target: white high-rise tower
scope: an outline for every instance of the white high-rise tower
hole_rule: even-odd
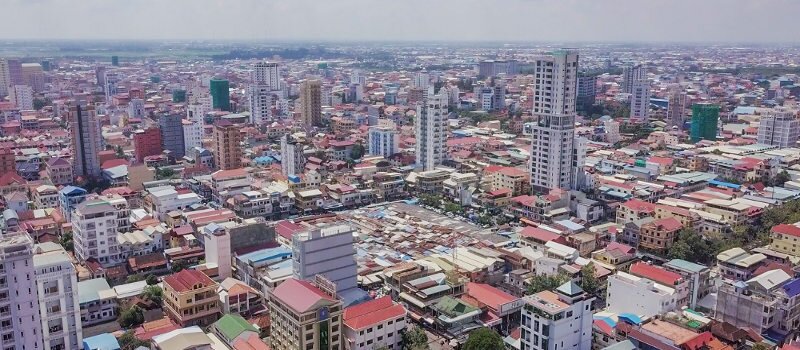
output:
[[[649,114],[650,94],[650,83],[647,77],[647,70],[645,66],[641,65],[637,65],[632,68],[631,94],[630,115],[630,119],[633,121],[645,123],[648,121]]]
[[[444,160],[446,156],[446,149],[448,101],[449,97],[441,93],[435,94],[432,87],[430,87],[422,105],[417,107],[417,114],[415,122],[416,147],[416,164],[424,171],[432,170]]]
[[[272,115],[272,108],[277,96],[275,95],[280,95],[281,86],[281,82],[278,64],[271,62],[260,62],[255,64],[252,74],[252,83],[249,88],[248,94],[251,116],[251,122],[255,124],[262,124],[268,122]]]
[[[536,120],[527,128],[531,134],[530,177],[531,187],[534,192],[546,192],[554,188],[572,188],[578,178],[576,172],[582,170],[582,165],[572,160],[583,158],[575,155],[575,141],[574,124],[576,113],[576,96],[579,53],[574,49],[562,49],[534,60],[534,69],[535,79],[533,99],[533,114]]]

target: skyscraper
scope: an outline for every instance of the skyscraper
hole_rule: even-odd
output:
[[[416,165],[424,171],[433,170],[436,166],[441,165],[446,156],[446,149],[448,101],[449,96],[441,94],[434,94],[432,86],[421,104],[417,106],[417,115],[415,119],[415,126],[416,144],[415,142]]]
[[[394,123],[389,120],[381,120],[381,124],[370,127],[368,134],[368,153],[372,155],[380,155],[387,159],[399,151],[399,142],[400,136]]]
[[[576,110],[585,113],[595,103],[596,97],[596,89],[597,75],[585,73],[580,73],[577,79],[577,83]]]
[[[647,70],[645,66],[641,65],[638,65],[631,68],[631,92],[630,117],[631,121],[644,123],[648,122],[649,115],[650,95],[650,83],[647,77]]]
[[[85,178],[98,178],[101,174],[101,169],[98,154],[103,148],[103,143],[99,118],[95,112],[94,106],[86,105],[82,101],[70,107],[69,118],[73,150],[73,168],[76,176],[81,176]]]
[[[800,135],[800,120],[797,119],[797,111],[783,108],[779,108],[762,117],[759,125],[757,138],[758,143],[778,146],[782,148],[791,147],[795,147]]]
[[[573,49],[562,49],[534,60],[535,80],[533,98],[533,113],[535,121],[528,128],[531,134],[530,177],[532,191],[546,192],[554,188],[569,188],[574,184],[575,174],[583,165],[576,166],[574,123],[576,110],[576,96],[579,53]]]
[[[249,106],[250,108],[251,118],[250,122],[254,124],[264,124],[270,121],[272,114],[272,109],[274,98],[273,92],[269,85],[259,84],[254,84],[249,86],[248,97]]]
[[[621,92],[626,93],[632,93],[633,87],[634,76],[636,68],[636,65],[630,63],[623,66],[622,71],[622,77]]]
[[[137,163],[144,163],[144,157],[161,154],[162,152],[162,144],[161,131],[157,128],[149,128],[145,130],[137,130],[133,132],[134,154]]]
[[[700,104],[694,104],[692,108],[691,137],[691,142],[697,142],[701,140],[705,140],[716,141],[720,107],[716,105],[705,103]]]
[[[321,227],[315,227],[292,235],[293,273],[294,277],[298,279],[312,281],[317,274],[322,275],[336,285],[336,293],[343,297],[342,293],[350,290],[357,289],[357,265],[354,257],[355,251],[353,243],[353,228],[345,224],[340,224]]]
[[[259,62],[254,65],[252,75],[252,83],[258,85],[267,85],[272,91],[276,91],[282,89],[279,67],[278,63],[270,62]]]
[[[220,120],[214,126],[213,133],[214,161],[217,168],[221,170],[228,170],[241,168],[241,164],[242,150],[240,145],[241,139],[240,131],[238,126],[226,120]]]
[[[0,279],[3,283],[3,290],[0,294],[0,325],[2,325],[2,337],[0,337],[0,345],[4,349],[25,350],[46,349],[42,346],[42,327],[38,302],[38,292],[32,252],[33,246],[33,239],[25,232],[11,232],[0,236]]]
[[[161,137],[162,149],[170,152],[171,156],[177,159],[182,158],[185,154],[184,139],[182,119],[182,116],[178,114],[164,114],[159,117],[159,126],[161,133]]]
[[[281,137],[281,163],[282,173],[287,176],[303,174],[305,166],[304,143],[298,135],[292,135],[288,133]]]
[[[9,86],[11,86],[10,74],[9,70],[8,61],[5,59],[0,59],[0,97],[8,95],[9,91]]]
[[[210,79],[210,94],[212,98],[212,108],[218,110],[226,111],[230,111],[230,99],[229,84],[228,80],[220,79]]]
[[[667,123],[669,127],[677,127],[678,129],[682,129],[685,122],[685,113],[687,96],[680,86],[676,84],[670,87],[669,97],[668,98]]]
[[[321,82],[318,80],[305,80],[300,87],[300,94],[299,98],[301,117],[303,122],[306,127],[317,126],[321,126]]]

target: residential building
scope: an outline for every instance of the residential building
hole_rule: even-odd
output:
[[[577,50],[563,49],[546,56],[538,58],[533,62],[535,78],[533,104],[534,122],[525,127],[531,135],[531,152],[529,161],[531,189],[536,192],[546,192],[555,188],[569,189],[573,184],[577,169],[573,167],[575,145],[574,126],[579,54]]]
[[[287,176],[298,175],[303,174],[305,171],[306,159],[304,153],[304,149],[306,145],[305,135],[301,133],[291,134],[287,133],[281,137],[281,169],[283,174]]]
[[[216,291],[219,285],[202,272],[197,270],[185,269],[164,278],[163,283],[165,313],[177,324],[183,327],[199,326],[203,327],[208,326],[217,321],[220,316],[220,305],[219,296]]]
[[[145,130],[138,130],[134,131],[132,137],[134,145],[134,155],[137,163],[143,163],[146,156],[158,155],[162,153],[162,134],[158,127],[152,127]]]
[[[309,128],[313,126],[321,126],[322,119],[321,98],[321,82],[318,80],[306,80],[300,84],[299,107],[302,121],[306,128]]]
[[[393,122],[386,120],[388,121],[381,121],[381,124],[369,127],[368,138],[368,154],[373,155],[379,155],[387,159],[388,159],[393,155],[400,152],[399,145],[400,136]]]
[[[781,269],[775,269],[743,282],[724,283],[718,288],[714,318],[718,320],[729,323],[740,328],[751,329],[760,334],[770,330],[785,334],[797,329],[800,324],[800,303],[798,299],[800,284],[797,279],[793,280],[791,276]]]
[[[24,350],[37,349],[44,349],[42,342],[43,333],[38,302],[39,298],[36,280],[36,271],[33,259],[33,241],[27,233],[22,232],[4,233],[0,238],[0,284],[1,288],[0,293],[0,346],[4,349]]]
[[[447,96],[430,91],[422,104],[417,106],[417,112],[415,120],[415,130],[416,140],[415,145],[416,165],[423,171],[428,171],[433,170],[436,166],[441,165],[446,157],[447,117],[448,96]]]
[[[717,254],[717,267],[719,272],[719,276],[725,280],[734,281],[742,281],[751,279],[754,275],[757,269],[765,264],[767,256],[761,253],[751,254],[739,247],[735,247]]]
[[[800,120],[797,119],[797,111],[781,108],[770,112],[762,117],[759,124],[757,139],[759,144],[763,144],[779,146],[780,148],[795,147],[800,136]]]
[[[458,204],[465,206],[472,204],[472,195],[476,192],[478,185],[478,176],[473,173],[462,173],[454,172],[450,174],[450,178],[443,182],[443,193],[445,197]]]
[[[682,130],[686,119],[685,117],[687,105],[687,95],[680,86],[676,84],[670,87],[668,98],[668,106],[666,119],[668,126]]]
[[[38,209],[57,208],[59,204],[59,195],[57,187],[50,185],[41,185],[31,190],[32,194],[34,207]]]
[[[77,205],[85,201],[88,193],[85,189],[78,187],[69,185],[62,188],[59,192],[59,208],[61,211],[62,215],[68,222],[72,220],[73,211]]]
[[[182,122],[183,133],[184,155],[190,155],[191,152],[195,147],[202,148],[203,132],[203,126],[202,122],[184,119]]]
[[[30,86],[26,85],[15,85],[10,87],[9,88],[9,97],[10,101],[14,103],[15,106],[21,110],[33,110],[33,90]]]
[[[684,228],[680,221],[673,217],[668,217],[663,219],[658,219],[644,224],[641,228],[641,235],[639,241],[639,248],[652,252],[660,253],[664,253],[669,250],[672,246],[679,232]]]
[[[576,110],[585,114],[589,108],[595,103],[597,90],[597,75],[583,72],[578,74],[577,83]]]
[[[631,63],[625,64],[622,68],[622,79],[620,91],[624,93],[632,94],[634,84],[635,80],[634,76],[635,76],[637,69],[641,65],[637,65]]]
[[[211,79],[209,83],[210,93],[212,100],[212,108],[215,110],[227,111],[231,111],[230,98],[229,83],[226,79],[216,79]]]
[[[73,163],[74,175],[86,178],[92,178],[99,179],[101,175],[100,161],[98,155],[103,148],[103,139],[101,134],[100,121],[95,112],[94,106],[79,104],[70,107],[69,112],[69,123],[72,137]]]
[[[242,137],[238,126],[226,120],[221,120],[214,124],[213,135],[213,146],[214,164],[217,169],[226,170],[241,168],[242,149],[240,144],[242,140]]]
[[[224,314],[250,315],[259,310],[264,302],[263,298],[260,293],[246,283],[233,278],[225,278],[220,284],[217,290],[221,305],[221,312]]]
[[[193,192],[183,192],[179,193],[171,186],[163,186],[146,189],[150,192],[145,197],[145,206],[148,206],[155,218],[159,220],[165,220],[169,212],[176,210],[184,210],[189,208],[194,205],[202,203],[203,199],[197,194]]]
[[[73,171],[72,164],[66,159],[58,157],[54,157],[47,160],[45,168],[47,175],[53,185],[57,186],[70,185],[73,181]]]
[[[619,270],[617,273],[608,277],[607,294],[607,311],[617,313],[632,313],[641,317],[646,318],[662,314],[677,309],[678,296],[674,288],[668,287],[648,279],[635,276]]]
[[[104,266],[113,266],[125,262],[128,257],[121,253],[117,237],[118,233],[128,232],[130,225],[129,220],[130,212],[127,201],[119,195],[107,196],[85,201],[77,205],[71,217],[73,225],[73,234],[76,258],[82,263],[90,259],[94,259]]]
[[[347,342],[346,349],[355,350],[369,350],[384,347],[391,349],[398,349],[402,346],[401,339],[401,334],[407,327],[406,315],[407,311],[404,306],[393,301],[389,295],[380,298],[345,308],[342,316],[344,328],[344,338]]]
[[[128,118],[136,118],[140,119],[146,116],[144,104],[144,100],[139,98],[134,98],[129,101],[127,108]]]
[[[116,294],[106,279],[102,277],[92,279],[84,280],[77,283],[77,288],[78,298],[82,327],[90,327],[96,325],[114,321],[117,319],[117,310],[118,306]]]
[[[271,90],[271,86],[262,84],[253,84],[248,87],[248,98],[250,114],[250,123],[261,125],[267,124],[272,118],[272,110],[275,99],[275,92]]]
[[[663,265],[666,270],[680,274],[688,283],[689,292],[688,307],[694,309],[702,298],[711,293],[715,279],[711,277],[711,271],[709,267],[674,258]]]
[[[343,335],[342,317],[343,311],[342,302],[338,300],[332,286],[316,286],[310,282],[291,278],[278,285],[269,297],[269,310],[271,321],[271,327],[270,348],[274,350],[286,350],[303,349],[310,350],[343,349],[346,340]]]
[[[83,340],[77,276],[76,270],[68,253],[60,245],[49,243],[34,246],[33,265],[35,270],[39,312],[41,320],[43,343],[43,349],[81,350]]]
[[[34,90],[32,91],[40,92],[44,91],[45,87],[45,78],[42,65],[39,63],[22,63],[21,66],[22,84],[29,86]]]
[[[353,228],[346,224],[338,224],[312,228],[296,233],[292,237],[293,268],[295,278],[309,281],[314,279],[316,275],[322,275],[335,285],[335,292],[341,298],[345,300],[345,306],[357,300],[346,300],[348,298],[358,299],[362,296],[358,288],[356,279],[357,267],[354,256],[355,252],[353,236],[354,232]]]
[[[702,140],[716,141],[717,137],[720,106],[706,103],[694,104],[692,107],[692,118],[690,135],[692,143]]]
[[[12,84],[9,69],[9,64],[8,59],[0,59],[0,97],[4,97],[4,96],[8,95],[8,87],[13,85]]]
[[[280,91],[282,87],[281,84],[281,79],[279,67],[279,64],[275,62],[259,62],[254,64],[251,78],[253,83],[259,85],[265,85],[269,87],[271,91]]]
[[[523,298],[525,304],[522,309],[520,344],[520,350],[540,349],[545,350],[568,349],[590,349],[592,341],[592,314],[591,305],[594,299],[587,294],[574,282],[570,281],[558,287],[555,291],[543,291]]]
[[[178,114],[164,114],[158,118],[160,133],[161,131],[161,146],[164,151],[168,151],[168,155],[173,158],[178,159],[182,158],[185,154],[185,150],[183,129],[182,116]]]
[[[512,196],[519,196],[529,193],[530,183],[529,178],[530,174],[527,172],[521,169],[513,167],[500,167],[499,169],[489,168],[485,168],[485,177],[488,177],[489,190],[492,191],[503,189],[510,189]]]
[[[630,85],[631,90],[630,117],[631,121],[642,123],[647,123],[649,120],[650,96],[650,82],[647,76],[647,68],[643,65],[637,65],[631,68],[631,78]]]
[[[800,257],[800,227],[795,225],[781,224],[776,226],[772,227],[770,237],[771,238],[769,248],[780,253],[788,254],[796,257]]]

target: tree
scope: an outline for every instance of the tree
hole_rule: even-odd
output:
[[[133,331],[128,331],[121,335],[118,339],[119,344],[121,350],[133,350],[139,347],[144,347],[149,348],[150,346],[149,342],[138,339],[135,335]]]
[[[362,144],[358,143],[357,143],[353,145],[353,146],[350,153],[350,158],[353,159],[360,159],[365,153],[365,148]]]
[[[553,290],[569,280],[569,276],[562,273],[551,276],[545,275],[537,275],[532,278],[528,286],[527,291],[528,295],[537,293],[542,291],[549,290]]]
[[[118,145],[115,150],[115,156],[118,158],[122,159],[126,158],[126,156],[122,147]]]
[[[762,342],[758,342],[760,343],[755,343],[751,348],[751,350],[772,350],[773,348]]]
[[[132,274],[134,275],[129,275],[126,279],[126,283],[132,283],[140,281],[141,281],[145,278],[142,275],[138,274]]]
[[[156,172],[156,178],[160,180],[164,179],[168,179],[172,178],[175,174],[174,170],[167,168],[158,168]]]
[[[505,345],[502,337],[496,331],[484,327],[471,332],[466,342],[462,348],[462,350],[485,350],[504,349]]]
[[[429,349],[427,333],[419,327],[414,327],[412,328],[408,328],[401,333],[402,350],[425,350]]]
[[[670,249],[668,254],[668,258],[673,259],[681,259],[696,263],[705,264],[711,263],[718,251],[718,241],[708,240],[693,230],[689,229],[684,229],[679,232],[677,240]]]
[[[118,319],[119,324],[123,328],[131,328],[139,325],[143,323],[144,319],[143,311],[139,306],[134,305],[132,307],[122,311]]]
[[[600,288],[600,283],[598,279],[595,275],[596,269],[593,263],[589,263],[581,268],[581,281],[580,286],[586,293],[594,295]]]
[[[784,183],[791,180],[791,176],[790,175],[786,170],[782,171],[776,175],[772,181],[772,185],[777,186],[783,186]]]
[[[155,285],[150,285],[145,287],[142,294],[142,298],[145,300],[151,301],[160,306],[162,304],[163,294],[163,290],[159,286]]]
[[[181,260],[176,260],[178,261],[173,262],[171,266],[171,269],[173,273],[176,273],[186,268],[187,267],[187,263],[185,261]]]
[[[33,108],[36,110],[40,110],[46,106],[51,105],[52,105],[52,100],[49,98],[39,99],[41,98],[35,98],[33,101]]]
[[[74,244],[73,237],[71,232],[64,232],[66,233],[62,233],[59,243],[66,251],[73,252],[74,250]]]
[[[158,282],[158,277],[152,274],[150,274],[146,277],[147,285],[156,285]]]

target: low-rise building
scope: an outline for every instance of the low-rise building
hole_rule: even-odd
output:
[[[525,350],[534,349],[550,350],[563,349],[590,349],[592,342],[592,316],[591,303],[595,299],[587,295],[578,285],[571,281],[559,287],[554,291],[543,291],[523,298],[525,304],[522,309],[521,324],[520,348]]]
[[[390,296],[386,296],[357,305],[345,308],[342,316],[344,328],[344,337],[347,342],[346,349],[355,350],[363,350],[376,349],[383,347],[390,349],[399,349],[402,345],[401,334],[407,327],[406,315],[407,311],[401,304],[393,302]]]
[[[648,279],[635,276],[624,272],[619,271],[615,274],[608,277],[608,282],[606,299],[607,303],[607,311],[617,313],[632,313],[645,318],[663,314],[677,308],[678,297],[674,288],[665,286]]]
[[[164,301],[165,311],[172,320],[183,327],[196,326],[207,326],[216,321],[220,315],[220,303],[217,291],[218,284],[202,272],[195,270],[183,270],[179,272],[166,277],[163,281],[164,291]]]
[[[87,327],[116,320],[118,306],[115,293],[108,283],[105,278],[96,278],[88,280],[77,282],[78,297],[81,319],[81,326]]]

